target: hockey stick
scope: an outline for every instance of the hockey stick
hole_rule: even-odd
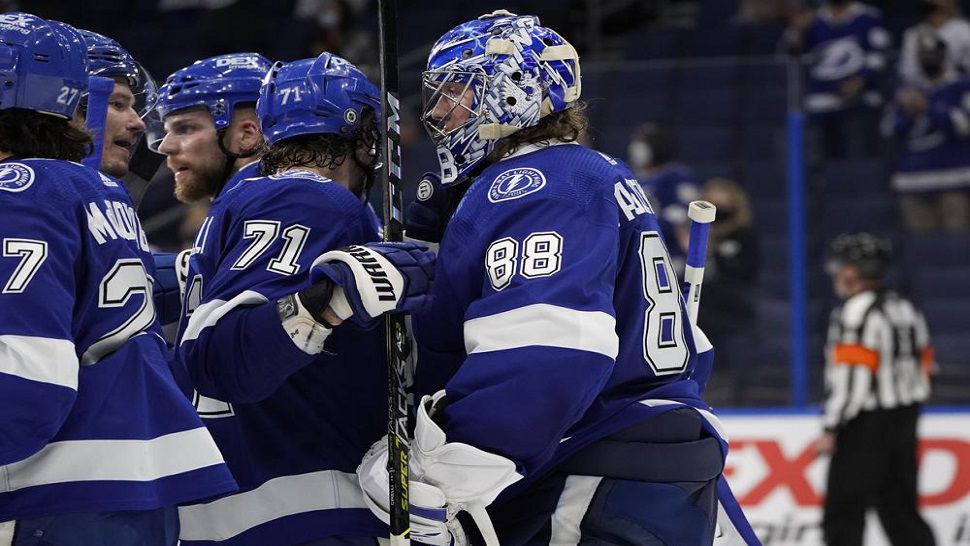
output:
[[[386,356],[388,363],[388,468],[389,480],[390,544],[394,546],[410,544],[409,497],[408,492],[409,436],[407,428],[408,406],[405,387],[410,355],[410,338],[404,314],[389,314],[385,316],[386,332]],[[398,66],[397,61],[397,0],[379,0],[379,53],[381,72],[381,89],[383,100],[383,157],[382,180],[384,186],[383,241],[398,242],[403,240],[401,181],[401,164]]]
[[[688,316],[692,325],[696,327],[699,310],[699,304],[707,254],[707,248],[710,225],[714,220],[716,215],[716,207],[709,202],[698,200],[690,202],[688,210],[688,217],[691,222],[684,277],[687,288],[687,306]]]
[[[104,144],[104,134],[109,100],[114,88],[114,79],[97,76],[89,76],[88,81],[87,109],[85,123],[87,129],[92,134],[93,142],[92,152],[82,160],[82,164],[96,170],[100,170]]]

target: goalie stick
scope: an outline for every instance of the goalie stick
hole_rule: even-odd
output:
[[[401,314],[387,314],[385,318],[386,332],[386,356],[388,364],[388,464],[390,503],[390,544],[396,546],[410,544],[409,496],[408,491],[409,436],[407,428],[408,406],[405,384],[411,357],[411,343],[405,316]],[[397,11],[396,0],[379,0],[379,53],[381,73],[380,81],[383,100],[383,164],[381,180],[384,188],[383,241],[398,242],[403,240],[401,180],[400,117],[397,53]]]
[[[716,214],[716,207],[709,202],[699,200],[690,202],[688,210],[688,217],[691,222],[684,277],[687,288],[687,306],[688,316],[692,325],[696,326],[704,274],[710,224],[714,221]]]

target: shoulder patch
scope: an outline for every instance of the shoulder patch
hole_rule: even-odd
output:
[[[108,187],[119,187],[118,183],[110,177],[99,171],[98,173],[103,184]]]
[[[416,191],[416,196],[417,200],[423,202],[429,200],[434,194],[434,185],[428,180],[424,179],[419,182]]]
[[[542,172],[533,168],[523,167],[508,170],[500,174],[494,179],[488,192],[488,198],[490,202],[495,203],[516,199],[540,190],[546,185],[546,179]]]
[[[299,179],[303,179],[321,182],[331,182],[331,180],[320,175],[312,171],[304,169],[292,169],[265,177],[272,180]]]
[[[0,163],[0,190],[11,192],[21,192],[28,188],[33,182],[35,178],[35,172],[30,166],[20,163]]]

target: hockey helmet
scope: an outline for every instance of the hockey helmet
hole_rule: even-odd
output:
[[[85,43],[80,33],[69,25],[55,21],[49,21],[30,14],[19,12],[0,13],[0,109],[21,108],[68,118],[72,117],[87,86],[87,58],[85,52]]]
[[[433,46],[423,78],[424,107],[422,121],[436,144],[443,185],[452,184],[465,175],[489,155],[499,140],[521,129],[536,125],[543,116],[564,110],[580,97],[581,83],[579,60],[575,48],[554,31],[541,25],[537,17],[516,15],[503,9],[457,26],[441,37]]]
[[[271,144],[283,139],[306,134],[334,134],[350,138],[356,136],[362,127],[365,106],[373,110],[375,118],[379,119],[381,110],[380,91],[356,66],[335,55],[325,52],[318,57],[286,63],[276,62],[267,75],[261,90],[256,109],[265,138]]]
[[[853,265],[857,267],[861,276],[868,279],[881,279],[886,272],[892,260],[892,246],[889,240],[872,234],[863,232],[864,233],[847,233],[837,236],[830,245],[829,258],[826,265],[827,271],[831,274],[837,273],[838,269],[846,265]]]
[[[231,124],[234,106],[244,103],[255,103],[258,99],[260,85],[271,65],[270,61],[258,53],[236,53],[217,56],[197,61],[188,67],[179,70],[169,76],[163,86],[159,89],[155,107],[162,119],[174,112],[200,106],[205,107],[211,115],[217,130],[225,129]]]

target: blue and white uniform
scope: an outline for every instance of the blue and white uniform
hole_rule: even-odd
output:
[[[291,170],[279,175],[243,179],[229,183],[214,203],[196,238],[190,262],[178,346],[197,409],[218,444],[240,486],[240,492],[214,501],[180,508],[182,544],[298,544],[331,536],[360,537],[386,536],[387,529],[365,508],[353,471],[369,445],[383,434],[387,426],[386,379],[382,328],[362,329],[349,322],[335,329],[318,355],[304,353],[284,331],[276,306],[277,299],[306,287],[311,262],[329,249],[377,240],[367,207],[347,189],[308,170]]]
[[[878,88],[877,76],[885,69],[885,55],[890,43],[890,37],[883,25],[881,12],[875,8],[857,2],[848,6],[849,13],[837,20],[833,16],[829,7],[822,7],[805,33],[804,46],[812,61],[809,68],[805,106],[808,113],[822,113],[839,111],[860,104],[875,108],[882,104],[883,98]],[[847,102],[839,93],[840,86],[847,80],[857,76],[865,79],[865,88],[858,100]]]
[[[697,383],[689,379],[698,358],[677,280],[656,217],[633,174],[617,160],[576,144],[544,146],[531,145],[487,168],[471,184],[445,232],[438,259],[432,309],[414,318],[419,350],[418,395],[445,389],[448,403],[439,422],[450,443],[465,443],[511,460],[522,477],[489,507],[503,545],[531,539],[521,528],[523,510],[537,500],[532,485],[583,448],[674,409],[696,408],[711,419],[698,419],[698,436],[671,441],[711,440],[706,456],[706,520],[713,531],[714,481],[719,472],[724,448],[716,421],[700,399]],[[611,469],[584,468],[581,473],[609,477]],[[550,511],[539,516],[548,522],[560,494],[554,494]],[[630,473],[637,475],[637,461],[630,460]],[[706,525],[693,521],[695,532]],[[673,494],[659,496],[672,503]],[[641,499],[659,498],[655,492]],[[635,440],[651,441],[648,434]]]
[[[935,88],[927,94],[928,109],[926,113],[915,117],[909,116],[897,108],[893,113],[893,134],[902,145],[902,152],[898,160],[892,182],[894,189],[901,192],[927,192],[957,189],[970,186],[970,79],[965,78]]]
[[[237,488],[218,449],[174,381],[150,294],[154,267],[145,236],[123,183],[78,164],[55,160],[25,159],[0,162],[0,207],[5,212],[0,234],[3,250],[0,262],[0,413],[0,472],[5,476],[0,492],[0,521],[64,514],[122,511],[147,511],[229,492]]]

